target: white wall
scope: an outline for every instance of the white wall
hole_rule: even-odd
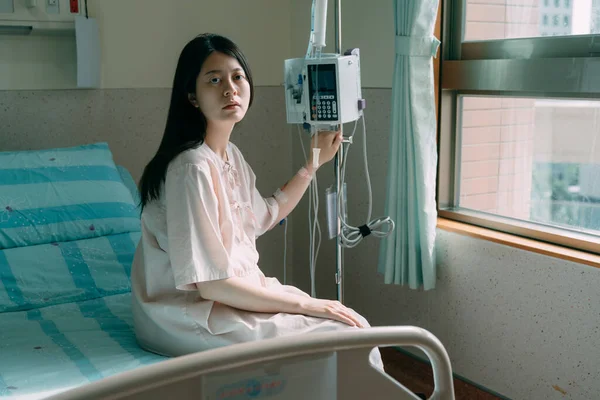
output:
[[[427,292],[383,284],[383,279],[376,274],[374,265],[365,265],[365,247],[347,253],[347,300],[366,313],[376,325],[398,324],[419,326],[430,331],[440,339],[448,351],[455,373],[511,399],[551,400],[574,399],[583,400],[600,398],[600,336],[598,304],[600,300],[600,269],[453,233],[438,230],[436,244],[438,271],[436,289]]]
[[[38,36],[14,36],[0,35],[0,90],[12,90],[51,89],[70,88],[76,86],[76,57],[74,36],[58,36],[54,37]]]
[[[212,32],[222,34],[229,37],[239,45],[249,60],[257,86],[281,85],[282,80],[283,60],[291,56],[290,1],[274,0],[239,1],[235,0],[204,1],[190,0],[165,1],[153,0],[89,0],[89,15],[98,19],[100,33],[102,68],[102,88],[164,88],[171,87],[178,56],[185,43],[201,32]],[[63,89],[75,87],[75,37],[20,37],[0,36],[0,89]]]
[[[201,32],[216,32],[230,37],[240,46],[248,58],[258,86],[281,85],[282,79],[283,59],[304,56],[309,38],[311,0],[255,0],[249,1],[229,0],[209,1],[180,0],[171,2],[155,0],[89,0],[89,15],[98,19],[100,31],[102,70],[102,88],[163,88],[171,86],[178,55],[186,42]],[[74,37],[18,37],[0,36],[0,90],[33,89],[67,89],[76,87],[75,69],[76,61]],[[364,87],[390,87],[394,61],[393,18],[392,2],[378,0],[376,4],[359,0],[344,0],[342,7],[342,50],[352,47],[361,48],[362,81]],[[328,13],[327,52],[335,52],[334,1],[330,0]]]
[[[342,5],[342,16],[341,20],[342,32],[342,51],[351,48],[359,48],[361,52],[361,74],[362,86],[368,88],[390,88],[391,84],[395,58],[393,2],[380,0],[369,1],[359,0],[343,0]],[[293,57],[301,57],[306,53],[310,30],[311,0],[291,0],[292,25],[291,34],[291,46]],[[334,0],[328,0],[328,23],[325,53],[333,53],[336,49],[334,22]]]
[[[185,44],[197,34],[205,32],[215,32],[229,37],[238,44],[248,58],[257,86],[279,85],[282,81],[283,60],[289,57],[290,39],[290,2],[280,0],[255,0],[249,1],[229,0],[209,1],[187,0],[168,1],[150,0],[91,0],[90,5],[90,14],[97,18],[101,27],[102,75],[104,88],[157,87],[171,87],[178,55]]]

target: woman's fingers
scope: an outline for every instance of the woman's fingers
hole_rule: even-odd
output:
[[[338,301],[319,299],[310,299],[312,300],[303,305],[306,316],[307,315],[335,320],[346,324],[350,326],[362,328],[365,327],[361,321],[361,317],[357,315],[354,311],[348,308]]]
[[[318,135],[318,142],[321,143],[328,143],[333,145],[337,140],[341,141],[342,137],[341,131],[339,130],[337,131],[320,131]],[[313,138],[313,143],[314,145],[315,138]]]
[[[321,149],[325,151],[324,158],[326,161],[330,161],[334,157],[340,146],[342,142],[342,136],[340,131],[325,131],[326,139],[322,142],[326,145]]]
[[[350,318],[340,313],[341,314],[336,314],[336,318],[334,318],[340,322],[341,322],[351,326],[357,326],[354,321]]]
[[[342,313],[346,316],[346,317],[351,319],[356,326],[362,328],[363,326],[359,319],[351,312],[348,310],[347,310]]]
[[[339,315],[343,316],[345,320],[348,320],[352,322],[349,325],[358,327],[363,328],[361,321],[357,318],[353,312],[343,305],[339,303],[338,307],[340,307],[336,310]]]
[[[336,301],[331,301],[327,306],[325,311],[329,314],[328,318],[333,319],[351,326],[356,326],[354,319],[345,311],[345,307]]]
[[[330,135],[331,143],[334,144],[339,138],[341,134],[341,132],[339,131],[331,131],[327,133]]]
[[[362,322],[360,320],[356,314],[346,306],[342,305],[342,306],[344,309],[344,313],[350,318],[351,318],[356,325],[357,326],[362,328],[363,326]]]

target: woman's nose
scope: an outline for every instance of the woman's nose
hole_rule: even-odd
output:
[[[237,90],[234,84],[230,81],[228,81],[225,88],[224,92],[224,96],[226,97],[233,96],[237,94]]]

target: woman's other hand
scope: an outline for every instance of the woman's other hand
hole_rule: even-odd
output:
[[[310,316],[335,320],[351,326],[362,328],[363,326],[356,316],[356,314],[338,301],[310,298],[302,299],[300,306],[300,313]]]
[[[311,148],[309,156],[309,161],[308,165],[312,166],[313,160],[313,154],[312,149],[316,148],[320,149],[318,163],[319,166],[331,161],[336,154],[342,142],[343,137],[341,131],[321,131],[312,137],[311,144]]]

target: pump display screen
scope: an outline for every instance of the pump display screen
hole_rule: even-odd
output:
[[[309,74],[310,90],[311,94],[317,92],[331,94],[336,92],[336,83],[335,64],[323,64],[319,65],[309,65]]]
[[[308,66],[309,95],[311,100],[311,106],[310,115],[312,121],[338,121],[338,109],[339,103],[337,100],[336,64],[317,64]]]

